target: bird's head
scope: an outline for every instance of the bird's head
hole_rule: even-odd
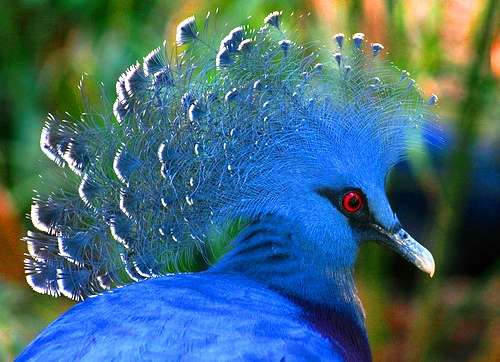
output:
[[[352,268],[360,245],[367,241],[374,241],[391,249],[432,277],[435,267],[431,253],[404,230],[390,204],[385,191],[386,180],[393,165],[401,159],[412,143],[412,133],[419,130],[402,115],[390,116],[383,111],[375,109],[369,104],[362,105],[333,105],[328,112],[322,104],[321,111],[312,106],[309,121],[305,122],[292,133],[284,135],[282,140],[278,139],[265,153],[265,167],[260,167],[258,175],[249,189],[253,191],[246,197],[257,214],[268,214],[280,217],[295,234],[290,246],[306,260],[319,267],[329,269]]]
[[[248,233],[235,239],[234,248],[222,264],[229,268],[243,270],[263,280],[307,297],[331,288],[321,284],[323,280],[351,278],[360,245],[366,241],[375,241],[393,250],[432,277],[435,267],[432,254],[405,231],[391,208],[385,192],[385,182],[393,166],[404,158],[412,147],[420,144],[421,136],[433,122],[430,107],[438,99],[434,95],[426,102],[408,73],[376,58],[384,46],[373,42],[368,52],[362,46],[364,35],[355,33],[350,44],[341,33],[334,37],[339,51],[332,56],[328,53],[322,63],[314,64],[306,49],[287,41],[285,49],[279,42],[274,53],[266,46],[258,59],[266,59],[271,54],[284,54],[282,59],[257,70],[263,72],[247,93],[240,94],[238,108],[229,108],[240,128],[236,130],[235,156],[228,166],[230,183],[235,186],[223,189],[221,215],[259,220],[262,216],[274,218],[274,223]],[[227,67],[227,74],[237,77],[242,74],[236,64]],[[283,278],[284,270],[295,270],[293,278]],[[354,284],[350,284],[337,290],[354,290]],[[226,98],[233,99],[234,93],[231,89]],[[245,71],[252,63],[244,62]],[[316,284],[317,293],[310,290]],[[316,298],[324,300],[327,296]]]

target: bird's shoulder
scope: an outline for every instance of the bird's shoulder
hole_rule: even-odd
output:
[[[89,299],[75,306],[50,325],[33,341],[19,357],[18,361],[31,360],[90,360],[105,359],[134,360],[140,359],[232,360],[340,360],[340,349],[309,326],[303,318],[301,309],[285,297],[250,280],[239,277],[209,273],[166,276],[144,281],[111,291]]]

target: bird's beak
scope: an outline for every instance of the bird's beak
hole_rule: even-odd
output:
[[[377,232],[383,236],[379,241],[382,244],[387,246],[402,256],[407,260],[412,263],[431,277],[433,276],[435,269],[435,264],[434,259],[431,253],[408,234],[405,230],[401,228],[395,232],[391,232],[376,224],[371,224]]]

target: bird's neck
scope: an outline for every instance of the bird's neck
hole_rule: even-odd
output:
[[[313,256],[306,256],[295,253],[296,245],[301,240],[294,240],[294,234],[283,224],[270,221],[261,221],[248,226],[233,242],[233,249],[211,268],[211,272],[234,273],[239,274],[257,281],[306,306],[311,313],[318,310],[327,311],[351,321],[359,333],[366,337],[366,332],[364,322],[364,313],[354,283],[352,267],[337,267],[328,264],[326,260],[321,261]]]

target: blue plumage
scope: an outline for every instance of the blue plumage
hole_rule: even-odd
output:
[[[105,293],[85,300],[47,328],[21,355],[18,360],[72,357],[94,359],[143,359],[342,360],[370,360],[363,313],[354,285],[353,270],[359,245],[369,239],[385,244],[431,275],[435,271],[432,256],[403,230],[386,197],[383,186],[388,172],[432,121],[430,106],[437,102],[435,95],[425,102],[406,71],[400,72],[379,59],[383,46],[377,42],[367,46],[363,33],[355,33],[351,42],[340,32],[329,46],[302,46],[287,38],[279,11],[266,16],[263,28],[235,27],[214,46],[210,16],[200,28],[193,16],[179,24],[176,41],[184,52],[169,63],[163,47],[156,49],[124,73],[117,82],[113,115],[83,114],[80,122],[60,121],[51,116],[43,129],[40,144],[44,153],[59,166],[67,166],[75,175],[65,174],[75,190],[53,191],[49,196],[37,195],[31,213],[33,225],[40,231],[27,236],[29,256],[26,260],[27,282],[38,292],[81,300],[96,294]],[[171,272],[209,268],[198,275],[170,275]],[[151,280],[113,289],[145,278]]]
[[[98,298],[91,298],[76,306],[53,323],[19,356],[17,360],[54,361],[74,360],[85,361],[116,360],[125,361],[150,360],[166,361],[181,360],[231,361],[294,360],[341,360],[342,350],[340,346],[333,345],[312,328],[307,326],[307,320],[298,306],[280,295],[249,279],[202,273],[197,275],[169,276],[144,281],[106,293]],[[92,310],[98,318],[88,318],[88,310]]]

